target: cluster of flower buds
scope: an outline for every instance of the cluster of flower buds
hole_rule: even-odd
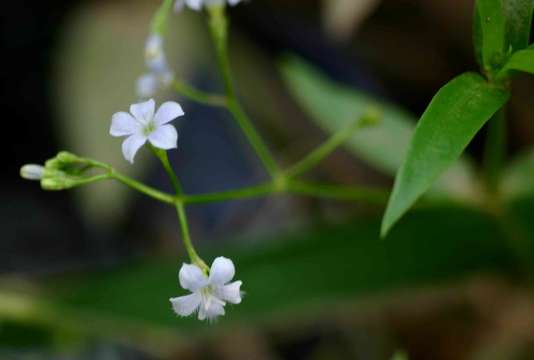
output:
[[[94,166],[86,160],[68,152],[59,152],[57,156],[46,161],[44,166],[35,164],[28,164],[23,166],[20,170],[21,177],[28,180],[40,181],[42,188],[46,190],[62,190],[69,189],[87,183],[91,176],[86,175],[88,170]]]

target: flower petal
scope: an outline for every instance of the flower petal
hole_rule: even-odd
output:
[[[233,263],[230,259],[223,257],[217,257],[213,262],[210,270],[210,274],[209,279],[211,284],[222,286],[229,282],[233,278],[235,274],[235,268]]]
[[[165,124],[175,119],[180,116],[184,116],[184,112],[181,106],[177,102],[169,101],[162,104],[157,111],[154,117],[154,122],[157,126]]]
[[[158,78],[154,75],[150,73],[145,74],[138,78],[136,85],[137,95],[141,98],[148,98],[152,96],[157,92],[159,87],[159,83]]]
[[[198,266],[184,263],[181,268],[179,272],[179,281],[182,288],[186,289],[192,292],[195,292],[200,289],[208,285],[208,280],[206,276]]]
[[[234,304],[239,304],[241,301],[241,292],[240,288],[242,284],[242,281],[236,281],[227,285],[221,286],[215,288],[215,295],[222,300]]]
[[[152,145],[158,148],[166,150],[178,147],[177,146],[177,142],[178,136],[176,129],[172,125],[163,125],[157,128],[151,133],[149,134],[148,139]]]
[[[172,304],[173,309],[178,315],[183,316],[189,316],[198,309],[201,303],[202,297],[200,293],[196,292],[186,296],[177,297],[169,299]]]
[[[242,1],[240,0],[228,0],[228,3],[232,6],[236,5]]]
[[[125,112],[116,112],[112,117],[112,121],[110,129],[110,135],[117,137],[131,135],[137,133],[140,129],[140,124],[129,114]]]
[[[225,303],[217,298],[213,296],[209,296],[203,301],[202,301],[199,309],[198,318],[199,320],[203,320],[207,319],[210,321],[215,319],[216,317],[224,315],[225,313],[224,307]]]
[[[186,3],[189,7],[190,8],[197,11],[201,10],[202,6],[203,0],[185,0]]]
[[[153,119],[155,108],[155,101],[152,99],[148,100],[148,101],[130,105],[130,111],[134,118],[143,124],[146,124]]]
[[[136,153],[146,142],[146,137],[139,134],[135,134],[128,137],[122,144],[122,151],[124,156],[126,160],[133,164]]]

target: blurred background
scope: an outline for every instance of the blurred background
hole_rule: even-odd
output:
[[[469,148],[465,157],[441,180],[422,205],[408,215],[384,242],[377,238],[383,206],[290,196],[189,207],[193,240],[209,263],[218,254],[233,258],[247,295],[241,305],[227,308],[227,315],[214,325],[174,316],[167,298],[183,294],[176,275],[185,255],[174,210],[111,182],[67,192],[43,192],[36,183],[22,181],[17,173],[23,163],[42,163],[61,149],[99,159],[151,185],[171,191],[164,172],[145,150],[141,150],[133,167],[122,158],[119,139],[108,136],[111,115],[136,101],[135,80],[145,71],[143,53],[150,19],[160,2],[151,0],[113,1],[50,1],[22,0],[3,3],[0,46],[3,56],[0,88],[6,133],[4,139],[0,218],[3,233],[0,248],[0,359],[389,359],[396,350],[404,350],[411,359],[453,360],[534,359],[534,299],[532,289],[534,262],[534,156],[530,150],[534,142],[534,77],[521,76],[514,82],[508,122],[507,173],[502,183],[508,215],[500,219],[483,211],[483,188],[480,183],[484,130]],[[359,135],[307,176],[328,183],[371,185],[388,189],[416,121],[436,91],[456,74],[477,69],[471,45],[472,0],[252,0],[231,9],[231,59],[241,99],[280,163],[287,166],[301,158],[368,103],[378,101],[386,108],[384,126]],[[180,135],[179,150],[169,155],[188,193],[202,193],[252,185],[268,178],[232,119],[223,111],[202,106],[164,90],[157,100],[179,100],[187,115],[175,121]],[[165,48],[176,75],[197,87],[215,92],[222,91],[203,14],[186,11],[172,17]]]

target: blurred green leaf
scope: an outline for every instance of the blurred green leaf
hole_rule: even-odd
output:
[[[418,124],[405,160],[397,175],[394,186],[384,217],[381,230],[382,235],[386,234],[391,228],[440,175],[444,171],[458,158],[475,135],[489,118],[506,103],[509,97],[509,92],[493,86],[485,81],[480,75],[472,73],[466,73],[454,79],[442,88],[434,97]]]
[[[508,39],[512,52],[524,49],[528,46],[532,25],[532,19],[534,7],[534,0],[505,0],[504,4],[505,8],[507,27]]]
[[[504,60],[507,49],[507,35],[505,11],[503,0],[477,0],[475,7],[474,19],[475,49],[477,56],[481,61],[483,68],[488,71],[498,69]]]
[[[409,359],[406,353],[402,351],[397,351],[393,356],[391,360],[409,360]]]
[[[296,57],[289,57],[282,64],[282,72],[292,94],[304,110],[309,114],[311,119],[325,131],[331,134],[338,132],[344,128],[372,106],[378,106],[383,114],[383,119],[379,125],[360,130],[355,134],[345,144],[346,149],[386,174],[393,176],[401,165],[415,127],[416,118],[400,108],[382,101],[377,100],[362,92],[334,82],[307,63]],[[470,163],[467,159],[463,158],[453,165],[440,179],[432,190],[434,194],[451,196],[458,198],[465,199],[476,192],[473,180],[474,172]]]

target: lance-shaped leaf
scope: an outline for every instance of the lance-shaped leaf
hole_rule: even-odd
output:
[[[504,105],[509,97],[509,92],[488,83],[480,75],[472,73],[466,73],[454,79],[442,88],[435,96],[420,120],[417,126],[404,161],[396,176],[394,188],[383,219],[381,233],[383,237],[400,218],[431,185],[460,155],[475,135],[489,118]]]
[[[534,7],[534,0],[505,0],[505,11],[508,41],[511,47],[513,52],[524,49],[528,46],[531,29],[532,19]]]

